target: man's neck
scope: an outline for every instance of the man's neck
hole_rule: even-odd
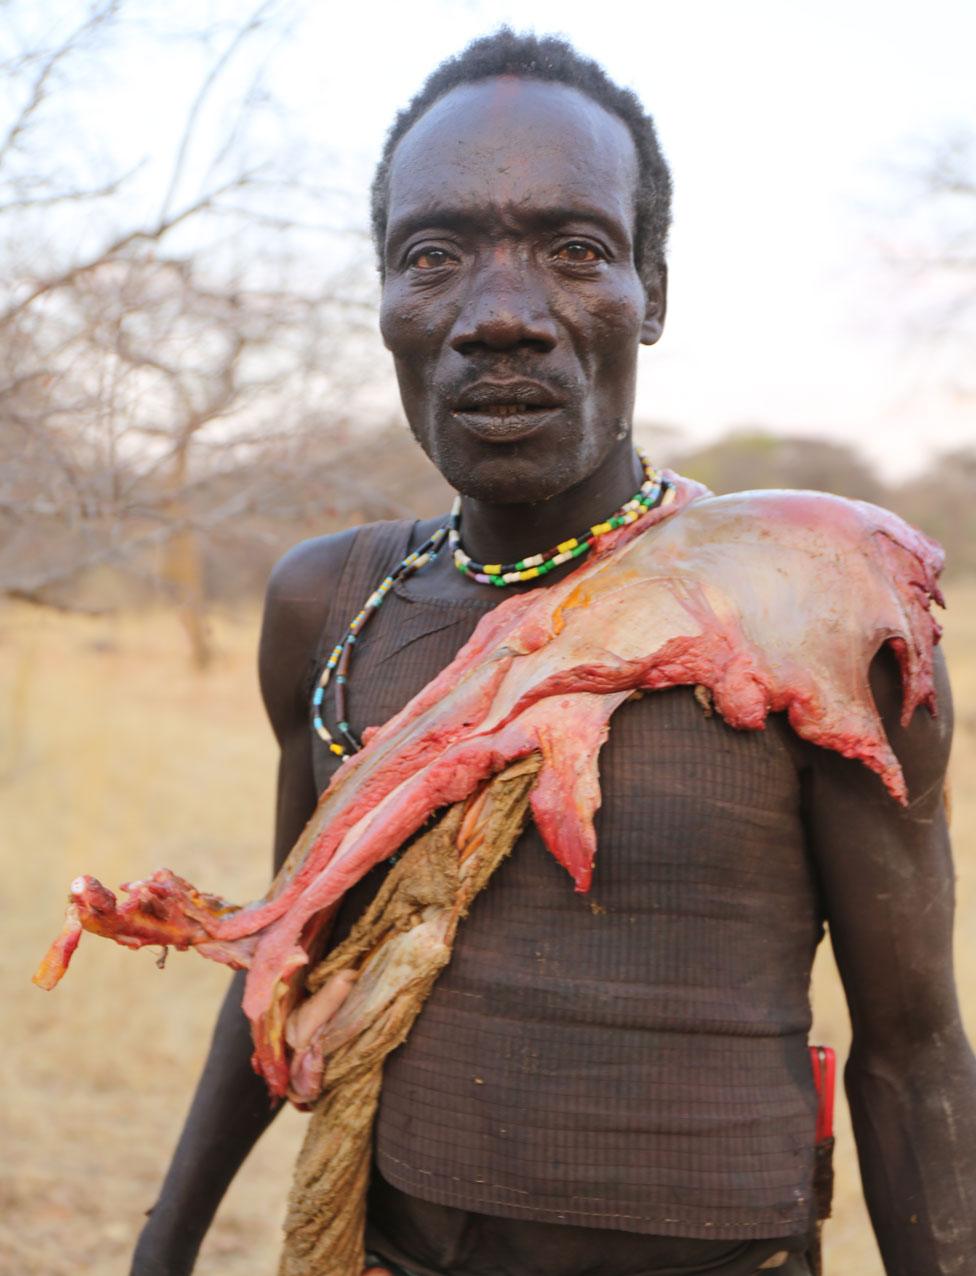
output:
[[[613,450],[595,471],[580,483],[549,500],[530,504],[496,505],[466,497],[462,498],[461,539],[465,551],[479,563],[512,563],[531,555],[545,551],[609,517],[637,492],[643,480],[642,468],[629,438]]]

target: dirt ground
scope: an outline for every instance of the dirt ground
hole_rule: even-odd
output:
[[[260,708],[254,669],[256,616],[227,617],[216,624],[218,660],[206,676],[191,671],[176,618],[168,614],[81,619],[9,604],[0,613],[0,907],[5,922],[0,967],[6,1020],[2,1061],[4,1153],[0,1167],[0,1275],[14,1276],[122,1276],[143,1212],[152,1202],[204,1053],[227,973],[191,954],[171,954],[165,973],[155,970],[155,952],[129,953],[86,936],[66,983],[48,995],[28,982],[37,961],[59,928],[66,885],[82,870],[112,885],[165,865],[230,898],[247,900],[263,893],[268,869],[275,751]],[[954,758],[954,828],[960,882],[957,945],[962,996],[971,1032],[976,1019],[976,582],[951,592],[946,642],[955,681],[958,725]],[[279,1221],[303,1118],[289,1110],[279,1119],[246,1166],[222,1208],[197,1269],[201,1276],[269,1276],[275,1269]],[[840,1105],[837,1208],[828,1232],[828,1276],[882,1276],[861,1200],[846,1109]],[[816,1037],[846,1051],[848,1021],[829,953],[823,952],[815,976]]]

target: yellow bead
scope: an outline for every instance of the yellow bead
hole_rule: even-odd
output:
[[[595,535],[601,535],[611,530],[611,524],[608,522],[604,522],[593,526],[590,530]]]
[[[557,545],[556,549],[558,553],[565,553],[575,548],[578,543],[577,538],[573,538]]]
[[[522,581],[533,579],[539,576],[539,570],[537,567],[533,567],[522,572],[521,577]]]
[[[503,564],[486,564],[481,569],[484,574],[489,575],[501,575]]]

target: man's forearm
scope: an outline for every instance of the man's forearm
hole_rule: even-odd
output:
[[[936,1039],[910,1050],[901,1063],[851,1054],[846,1076],[865,1194],[888,1276],[967,1276],[972,1272],[976,1245],[976,1061],[960,1027],[946,1039]]]
[[[234,978],[219,1015],[208,1058],[159,1198],[140,1237],[132,1267],[132,1276],[184,1276],[192,1270],[196,1254],[225,1191],[254,1144],[273,1118],[280,1105],[272,1106],[264,1083],[249,1065],[252,1045],[247,1021],[241,1009],[244,973],[240,971]]]

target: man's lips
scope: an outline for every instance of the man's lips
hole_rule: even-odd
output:
[[[465,413],[486,413],[505,415],[513,411],[536,410],[548,410],[565,405],[565,398],[539,382],[531,380],[479,380],[458,395],[453,411]]]
[[[513,441],[521,438],[541,426],[553,414],[567,405],[564,398],[541,383],[527,380],[499,381],[482,380],[472,385],[460,395],[453,408],[453,414],[470,430],[486,441]]]

